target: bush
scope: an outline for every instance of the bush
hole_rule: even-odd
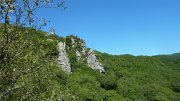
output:
[[[100,78],[101,87],[107,90],[115,90],[117,88],[117,84],[116,77],[114,75],[106,74]]]

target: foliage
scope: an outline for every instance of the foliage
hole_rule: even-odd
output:
[[[72,48],[70,37],[64,38],[60,37],[56,35],[49,35],[39,30],[29,28],[25,28],[21,27],[18,31],[20,38],[16,42],[15,47],[13,43],[7,45],[10,45],[9,52],[12,56],[17,49],[19,49],[18,52],[23,52],[11,60],[9,64],[6,62],[2,65],[1,63],[0,76],[0,100],[7,101],[24,101],[28,100],[37,101],[50,101],[48,100],[57,101],[55,100],[64,101],[179,101],[180,97],[180,67],[180,57],[179,53],[170,55],[148,56],[117,55],[111,55],[104,53],[96,52],[98,58],[105,68],[105,74],[101,73],[88,67],[85,61],[77,61],[75,52],[76,48],[79,49],[79,47]],[[58,54],[57,45],[59,41],[66,42],[68,47],[67,52],[71,64],[72,70],[72,74],[66,74],[58,65],[57,60]],[[0,30],[1,35],[3,34],[3,30]],[[0,53],[0,58],[4,57]],[[18,48],[23,44],[24,43],[22,48]],[[23,33],[24,31],[28,31],[28,33]]]
[[[4,23],[0,25],[0,82],[0,100],[35,100],[45,98],[44,96],[47,93],[51,92],[49,85],[49,81],[51,76],[49,78],[49,67],[53,67],[56,66],[55,59],[51,58],[56,56],[58,53],[56,46],[57,40],[49,41],[43,31],[39,31],[35,30],[47,24],[47,21],[43,19],[37,19],[34,15],[37,10],[43,7],[52,7],[58,2],[54,2],[54,0],[21,0],[23,1],[17,0],[0,0],[0,23]],[[63,7],[61,0],[59,5]],[[42,21],[42,23],[38,23],[38,21]],[[29,26],[30,28],[24,28]],[[31,28],[36,28],[36,29],[29,29]]]
[[[28,30],[28,34],[24,34],[24,37],[27,41],[22,49],[24,53],[18,56],[19,57],[14,58],[13,63],[6,65],[11,67],[9,68],[1,68],[0,75],[1,80],[0,85],[1,99],[5,101],[8,100],[45,100],[80,101],[177,101],[180,99],[180,95],[179,91],[180,83],[179,76],[180,78],[180,68],[179,54],[155,56],[150,57],[144,56],[120,55],[116,55],[116,56],[103,53],[96,51],[97,56],[99,60],[104,66],[106,71],[104,74],[92,69],[87,66],[86,62],[82,61],[77,61],[75,51],[76,48],[72,48],[71,44],[68,44],[69,50],[67,50],[68,56],[69,57],[73,73],[69,75],[64,72],[57,64],[57,59],[58,55],[57,44],[60,41],[66,42],[69,40],[66,38],[59,37],[55,35],[48,35],[44,32],[38,30],[26,28],[22,28],[20,31]],[[23,40],[19,40],[19,42],[23,42]]]

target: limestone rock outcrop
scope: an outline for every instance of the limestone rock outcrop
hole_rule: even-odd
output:
[[[87,58],[87,62],[88,66],[92,68],[93,69],[99,70],[101,72],[105,72],[104,68],[100,62],[98,61],[94,51],[93,50],[89,50]]]
[[[58,62],[62,69],[68,73],[71,73],[71,69],[68,56],[67,55],[66,50],[66,46],[65,42],[59,42],[58,45],[59,54],[58,58]]]
[[[86,48],[85,41],[80,39],[80,38],[74,36],[70,36],[70,38],[69,36],[67,40],[66,38],[67,45],[67,47],[65,42],[59,42],[58,45],[59,54],[58,61],[63,70],[69,73],[71,73],[71,67],[67,52],[66,51],[66,50],[72,54],[73,51],[74,53],[75,56],[76,54],[76,60],[78,61],[82,61],[86,60],[86,62],[90,68],[94,69],[95,70],[99,70],[101,72],[105,72],[103,65],[99,62],[94,51],[91,48],[90,50]]]

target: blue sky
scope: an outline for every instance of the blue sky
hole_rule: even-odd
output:
[[[173,53],[180,52],[180,0],[65,0],[68,8],[66,10],[60,9],[44,9],[39,12],[38,15],[50,20],[51,22],[48,26],[44,28],[46,32],[48,28],[52,27],[56,28],[57,32],[59,36],[66,36],[72,34],[76,35],[85,40],[87,44],[87,47],[89,47],[99,51],[104,52],[111,54],[121,54],[144,55],[148,55],[169,54]]]

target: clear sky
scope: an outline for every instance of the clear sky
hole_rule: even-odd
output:
[[[99,51],[104,52],[111,54],[121,54],[144,55],[148,55],[169,54],[173,53],[180,52],[180,0],[65,0],[68,8],[66,10],[58,9],[43,9],[37,14],[52,21],[44,30],[50,27],[55,27],[59,36],[66,36],[72,34],[76,35],[85,40],[87,44],[87,47],[89,47]]]

